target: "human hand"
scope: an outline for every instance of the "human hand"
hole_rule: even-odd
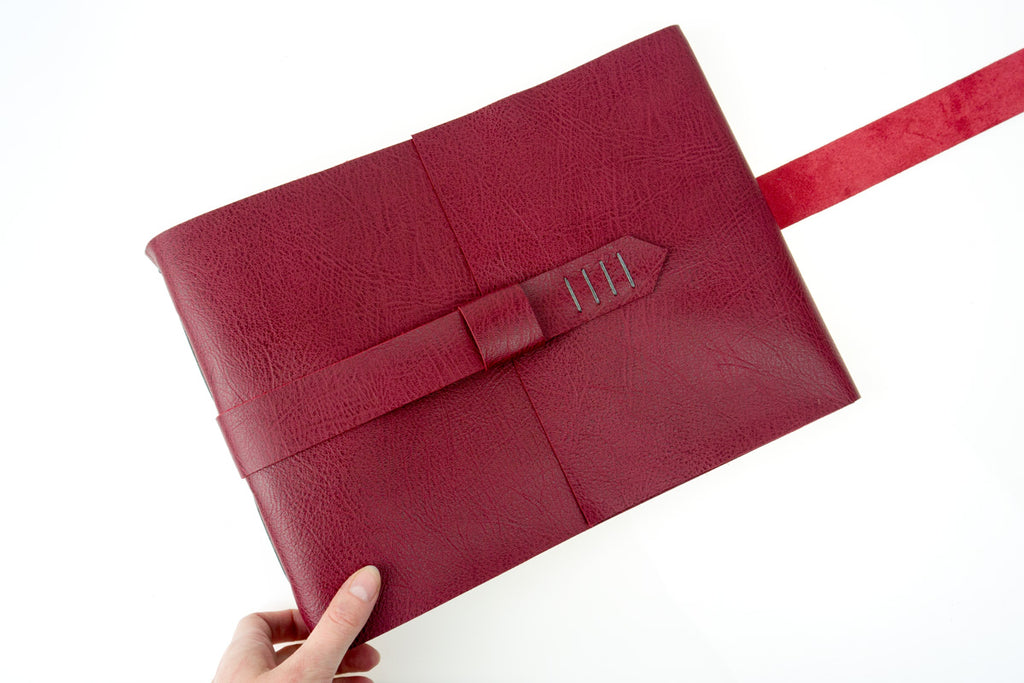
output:
[[[241,619],[217,669],[213,683],[321,683],[332,680],[336,674],[368,671],[379,663],[380,653],[367,643],[348,649],[370,615],[379,593],[381,580],[378,570],[369,565],[353,573],[340,588],[312,632],[307,629],[297,609],[249,614]],[[348,683],[373,683],[363,675],[339,679]],[[274,645],[302,640],[306,642],[284,646],[275,652]]]

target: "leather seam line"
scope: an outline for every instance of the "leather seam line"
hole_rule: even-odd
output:
[[[580,504],[577,494],[568,477],[562,462],[555,449],[549,435],[520,374],[517,358],[511,361],[523,392],[527,399],[536,421],[549,446],[550,453],[558,466],[561,473],[587,528],[591,528],[593,525]],[[415,138],[410,138],[415,152],[429,183],[447,224],[452,233],[456,245],[466,264],[467,269],[476,287],[479,296],[483,296],[483,292],[476,279],[471,265],[442,201],[436,185],[428,170],[416,145]]]
[[[587,528],[593,527],[594,525],[587,516],[571,483],[566,472],[561,459],[557,454],[542,420],[538,412],[521,376],[518,366],[518,359],[512,359],[512,363],[524,393],[534,414],[536,420],[549,446],[551,453],[565,480],[567,487],[572,495],[574,500]]]
[[[466,265],[467,272],[469,273],[477,290],[477,295],[482,297],[483,293],[481,288],[475,277],[472,267],[455,231],[451,220],[445,208],[435,184],[418,150],[414,138],[409,138],[419,161],[422,169],[429,183],[438,205],[451,232],[455,243]]]

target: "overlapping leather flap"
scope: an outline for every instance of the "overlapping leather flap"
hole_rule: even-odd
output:
[[[656,291],[614,316],[602,316],[564,336],[563,343],[546,345],[514,360],[517,373],[588,524],[597,523],[854,400],[856,392],[696,60],[678,26],[663,29],[550,80],[413,136],[414,145],[476,282],[486,290],[628,234],[669,249]],[[573,283],[580,305],[595,304],[587,282]],[[604,273],[588,270],[595,288]]]
[[[447,314],[329,366],[285,384],[221,413],[217,418],[242,477],[247,476],[307,448],[443,388],[463,378],[507,360],[596,317],[613,311],[653,291],[668,250],[627,235],[558,267],[473,300]]]

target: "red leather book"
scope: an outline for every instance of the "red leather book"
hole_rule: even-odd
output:
[[[183,223],[155,237],[145,250],[161,271],[213,397],[229,450],[253,495],[304,618],[312,627],[345,577],[363,564],[376,564],[385,578],[378,606],[356,642],[375,637],[600,522],[856,400],[857,392],[780,236],[780,232],[679,27],[669,26],[564,74],[387,148],[252,196]]]

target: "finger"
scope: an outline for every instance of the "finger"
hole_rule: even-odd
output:
[[[288,645],[279,649],[275,653],[275,661],[276,665],[279,665],[298,650],[301,645],[301,643]]]
[[[242,618],[238,623],[230,643],[225,651],[218,668],[218,679],[248,678],[258,675],[275,666],[273,647],[270,639],[272,631],[270,626],[259,613],[253,613]]]
[[[362,568],[349,577],[338,591],[302,647],[287,659],[282,666],[295,671],[317,673],[329,678],[337,671],[347,650],[366,622],[379,594],[380,584],[380,575],[377,569],[371,565]]]
[[[352,677],[346,676],[342,677],[338,677],[330,680],[336,681],[340,681],[346,683],[373,683],[372,680],[364,676],[358,676]]]
[[[339,674],[365,672],[370,670],[379,664],[381,657],[379,652],[371,645],[366,642],[347,651],[335,673]],[[276,665],[280,665],[300,648],[301,643],[296,643],[279,648],[275,653]]]
[[[336,674],[354,673],[367,672],[379,664],[381,657],[379,651],[366,642],[349,650],[344,656],[337,670]]]
[[[254,615],[262,619],[266,626],[266,634],[272,644],[286,643],[304,640],[309,636],[310,632],[297,609],[292,609],[272,612],[259,612]]]

